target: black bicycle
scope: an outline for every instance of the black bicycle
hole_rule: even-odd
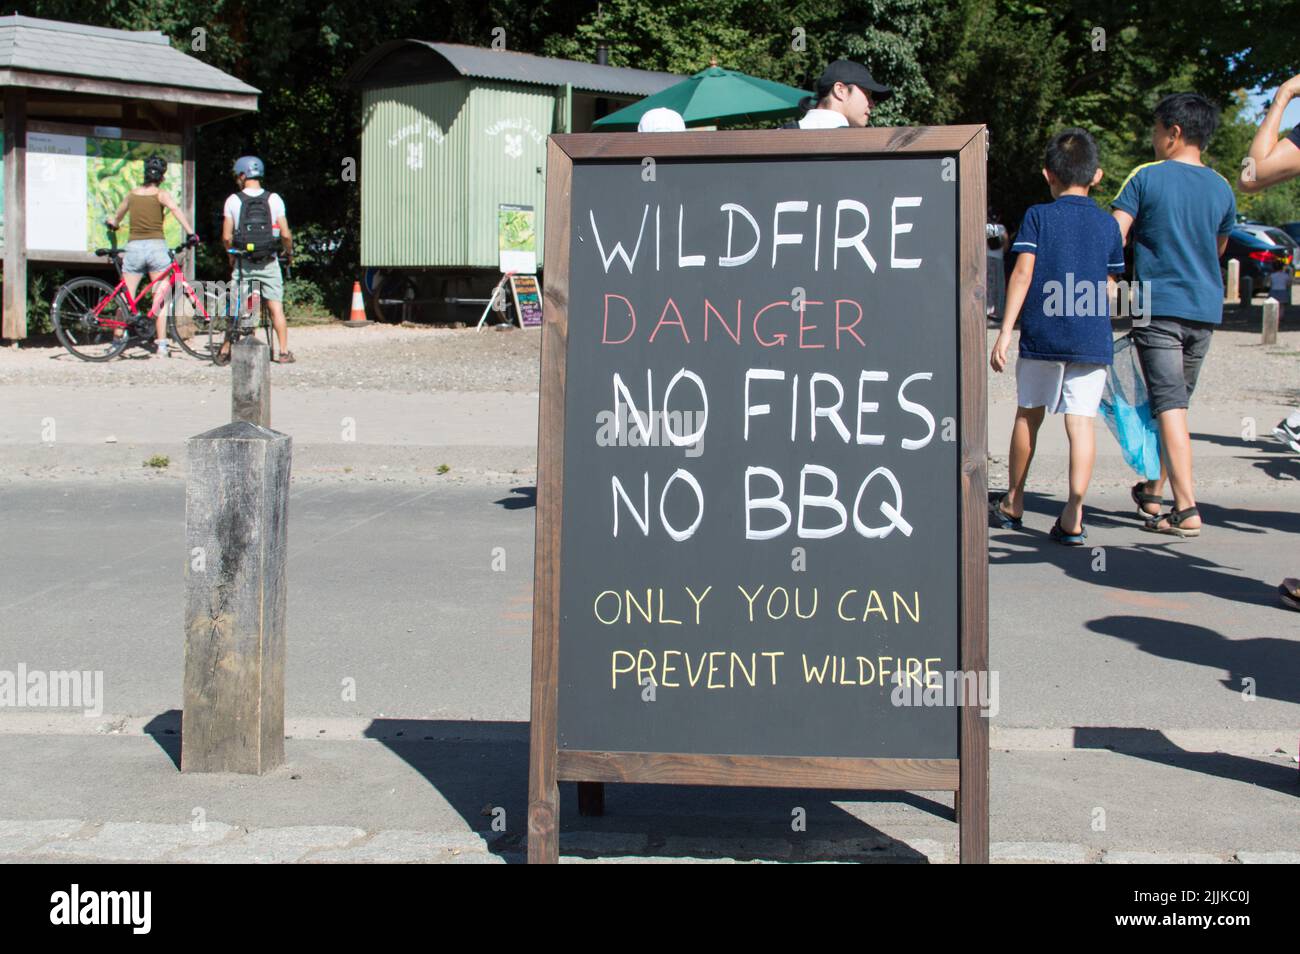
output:
[[[277,359],[277,342],[270,317],[269,307],[261,291],[261,280],[249,279],[249,289],[245,295],[244,263],[249,254],[246,250],[227,249],[228,254],[236,260],[236,278],[232,283],[233,287],[223,294],[215,291],[209,293],[209,302],[216,306],[216,316],[210,326],[211,356],[214,363],[222,367],[230,362],[234,344],[242,338],[257,335],[259,331],[264,332],[272,361]]]

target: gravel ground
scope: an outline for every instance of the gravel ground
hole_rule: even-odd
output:
[[[480,391],[537,392],[541,335],[532,330],[476,331],[378,325],[348,328],[336,323],[289,328],[289,345],[298,362],[272,367],[274,386],[298,389],[362,389],[420,393],[432,391]],[[91,363],[76,359],[55,342],[0,349],[0,384],[39,383],[50,385],[204,383],[228,380],[229,371],[179,353],[163,361],[137,349],[110,363]]]
[[[299,362],[273,368],[275,386],[299,389],[359,389],[422,393],[432,391],[500,391],[534,393],[538,387],[540,335],[531,330],[477,331],[374,325],[354,330],[334,323],[290,328],[290,345]],[[1285,324],[1296,328],[1281,332],[1277,346],[1260,346],[1257,322],[1231,321],[1217,334],[1198,383],[1197,401],[1220,407],[1248,404],[1300,405],[1300,319],[1298,315]],[[81,362],[55,344],[0,348],[0,384],[39,383],[48,385],[202,383],[221,381],[227,372],[181,354],[166,360],[149,358],[142,352],[105,364]],[[1008,374],[989,374],[990,401],[1015,401],[1014,366]],[[997,331],[988,329],[989,349]]]

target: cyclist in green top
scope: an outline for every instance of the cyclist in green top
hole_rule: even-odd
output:
[[[155,154],[144,161],[144,184],[134,188],[123,199],[114,215],[106,220],[107,226],[115,232],[126,215],[130,217],[130,232],[123,259],[123,279],[133,297],[145,274],[155,281],[171,265],[163,230],[163,218],[169,210],[176,218],[188,236],[194,230],[176,201],[161,185],[167,173],[167,160]],[[154,300],[158,305],[155,330],[158,357],[167,357],[168,342],[166,309],[161,307],[169,290],[165,283],[154,288]]]

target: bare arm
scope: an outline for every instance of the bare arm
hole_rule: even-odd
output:
[[[1253,140],[1239,179],[1239,187],[1246,193],[1256,193],[1300,174],[1300,151],[1291,140],[1279,140],[1282,115],[1292,99],[1300,94],[1300,74],[1289,80],[1279,88],[1270,107]]]
[[[994,371],[1000,372],[1006,367],[1012,331],[1023,307],[1028,291],[1031,286],[1036,255],[1028,252],[1021,252],[1018,257],[1008,282],[1005,309],[1000,332],[994,346],[989,362]]]
[[[230,249],[233,238],[234,223],[229,215],[223,216],[222,233],[222,247],[224,251]],[[228,255],[228,259],[232,269],[234,266],[234,258]]]
[[[1134,217],[1128,213],[1114,208],[1112,215],[1119,227],[1121,235],[1121,244],[1127,245],[1130,231],[1134,221]]]
[[[276,225],[280,231],[281,242],[283,251],[287,259],[292,261],[293,251],[293,244],[292,235],[285,215],[278,218]]]
[[[1217,243],[1218,253],[1221,258],[1224,253],[1227,246],[1229,236],[1225,235],[1217,236]]]
[[[107,219],[106,221],[110,228],[115,231],[126,214],[128,209],[128,204],[129,192],[128,196],[124,196],[114,215]]]
[[[165,208],[171,211],[187,234],[193,234],[194,230],[175,200],[168,192],[160,190],[159,195],[159,201]]]

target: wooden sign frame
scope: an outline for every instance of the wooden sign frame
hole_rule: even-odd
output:
[[[564,445],[573,163],[579,161],[657,158],[852,157],[902,155],[954,157],[958,195],[958,247],[961,556],[959,666],[963,672],[988,672],[986,317],[985,313],[986,131],[982,125],[808,131],[781,130],[627,134],[562,134],[549,137],[539,428],[529,776],[528,862],[558,862],[559,781],[580,782],[580,801],[596,807],[603,799],[599,785],[608,782],[872,790],[955,791],[961,862],[988,862],[988,720],[980,714],[978,699],[967,697],[959,710],[958,759],[790,757],[559,750],[557,740]]]

